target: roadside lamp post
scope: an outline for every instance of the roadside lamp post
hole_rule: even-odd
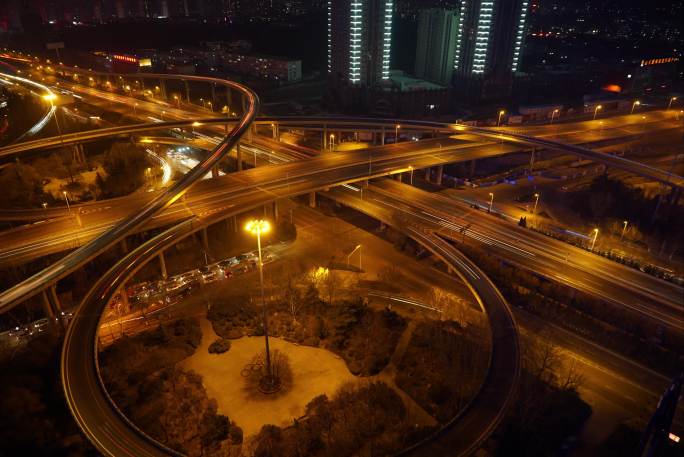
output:
[[[200,98],[200,102],[202,103],[203,108],[206,108],[205,100],[202,98]]]
[[[667,109],[669,110],[670,109],[673,102],[677,100],[677,98],[678,97],[674,96],[670,98]]]
[[[593,118],[595,121],[598,111],[602,109],[602,105],[597,105],[595,108]]]
[[[533,216],[536,217],[536,212],[540,196],[539,192],[534,194],[535,198],[535,203],[533,209]]]
[[[490,198],[488,212],[490,212],[491,214],[493,204],[494,194],[491,192],[488,194]]]
[[[553,124],[554,119],[559,112],[559,110],[558,109],[554,109],[552,112],[551,121],[550,119],[550,124]]]
[[[161,120],[164,120],[164,114],[166,113],[163,109],[160,114],[161,114]]]
[[[43,202],[42,205],[44,209],[46,209],[48,204],[47,202]]]
[[[180,100],[178,96],[179,95],[174,95],[173,97],[177,104],[177,108],[180,109]]]
[[[334,149],[334,142],[335,136],[334,134],[330,134],[329,138],[330,150],[333,151]]]
[[[68,192],[64,191],[62,192],[65,199],[65,200],[68,210],[69,214],[71,212],[70,207],[70,206],[67,193]]]
[[[595,227],[593,231],[594,235],[591,246],[590,251],[594,252],[593,251],[597,238],[599,231],[599,229]]]
[[[213,106],[211,101],[207,101],[207,105],[209,106],[210,111],[214,112],[213,111]]]
[[[630,114],[633,114],[634,110],[636,106],[640,105],[640,101],[639,100],[635,100],[632,105],[631,107]]]
[[[626,229],[628,225],[628,221],[626,220],[624,220],[623,223],[623,228],[621,234],[620,241],[622,241],[624,237],[626,230]]]
[[[360,244],[359,243],[347,256],[347,267],[351,266],[350,265],[350,258],[358,249],[359,251],[359,270],[361,270],[361,251],[360,249],[362,245]]]
[[[499,127],[501,122],[502,116],[505,114],[505,110],[500,110],[498,114],[497,127]]]
[[[268,334],[268,325],[267,312],[264,294],[263,267],[261,244],[261,235],[270,231],[270,225],[268,221],[264,220],[251,220],[245,225],[245,230],[249,232],[257,237],[259,275],[263,325],[264,329],[266,374],[262,379],[260,383],[260,389],[266,393],[271,393],[277,391],[280,387],[278,382],[274,377],[272,371]]]
[[[62,134],[61,128],[59,123],[57,114],[58,108],[55,108],[54,101],[58,98],[55,94],[50,92],[50,93],[43,95],[42,98],[50,103],[51,110],[55,110],[53,114],[60,139],[60,143],[63,143]]]
[[[401,127],[402,126],[398,124],[396,125],[395,126],[395,144],[399,142],[399,136],[398,132]]]
[[[137,115],[137,108],[138,104],[136,101],[133,106],[134,116]]]
[[[409,164],[410,176],[410,185],[413,185],[413,179],[414,167],[410,165]]]

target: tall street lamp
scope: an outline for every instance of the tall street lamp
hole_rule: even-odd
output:
[[[333,151],[334,149],[334,142],[335,136],[334,134],[330,134],[329,138],[330,150]]]
[[[639,100],[635,100],[632,105],[630,112],[630,114],[633,114],[634,110],[636,106],[640,105],[640,101]]]
[[[270,231],[270,222],[258,219],[249,221],[244,229],[257,237],[258,257],[262,314],[265,341],[266,375],[260,380],[260,389],[265,393],[273,393],[280,389],[280,383],[273,375],[271,363],[268,333],[268,323],[266,305],[264,295],[263,264],[262,260],[261,239],[261,235]]]
[[[625,220],[623,222],[623,229],[621,234],[620,241],[622,241],[624,237],[626,230],[626,229],[628,225],[628,221],[626,220]]]
[[[505,114],[505,110],[500,110],[498,114],[497,127],[501,126],[500,125],[502,116]]]
[[[414,167],[410,165],[409,164],[410,176],[410,185],[413,185],[413,179]]]
[[[71,212],[70,207],[69,201],[68,198],[67,193],[68,192],[64,191],[62,192],[65,199],[65,200],[68,210],[69,214]]]
[[[535,198],[535,202],[533,210],[533,216],[537,217],[536,216],[536,212],[540,196],[539,192],[534,194]]]
[[[177,104],[177,108],[180,109],[180,100],[178,96],[179,95],[174,95],[173,97]]]
[[[559,110],[558,109],[554,109],[552,112],[551,121],[550,119],[550,124],[553,124],[554,119],[559,112]]]
[[[399,137],[398,132],[401,127],[402,126],[398,124],[396,125],[395,126],[395,144],[399,142]]]
[[[361,253],[360,249],[362,245],[360,244],[359,243],[347,256],[347,266],[349,269],[350,263],[350,258],[358,249],[359,251],[359,270],[361,270]]]
[[[488,213],[489,211],[491,214],[493,204],[494,194],[491,192],[488,194],[490,198],[489,205]]]
[[[42,98],[50,103],[51,109],[53,112],[53,114],[60,139],[60,143],[63,143],[62,134],[59,122],[57,113],[58,109],[55,109],[54,101],[58,98],[54,93],[50,92],[50,93],[43,95]]]
[[[677,98],[678,97],[674,96],[670,98],[667,109],[669,110],[670,109],[673,102],[677,100]]]
[[[597,112],[602,109],[602,105],[597,105],[595,108],[593,118],[595,121],[597,114]]]
[[[590,251],[594,252],[593,251],[597,238],[599,231],[599,229],[595,227],[593,231],[594,235],[591,246]]]

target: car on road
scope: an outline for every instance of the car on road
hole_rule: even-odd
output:
[[[46,330],[49,324],[49,320],[47,318],[43,318],[38,320],[34,322],[29,334],[33,334],[40,333]]]
[[[9,336],[18,339],[20,339],[28,335],[29,335],[29,331],[28,327],[24,326],[17,326],[15,327],[9,331]]]

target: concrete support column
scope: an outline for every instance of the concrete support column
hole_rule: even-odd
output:
[[[183,80],[186,95],[186,99],[187,103],[191,103],[190,94],[189,82],[187,80]]]
[[[474,177],[476,169],[476,159],[472,159],[470,165],[470,173],[469,175],[471,178]]]
[[[274,223],[277,223],[279,217],[278,210],[278,202],[279,201],[275,200],[273,202],[273,217]]]
[[[532,174],[534,169],[535,154],[536,150],[534,147],[531,152],[530,161],[530,174]]]
[[[202,246],[205,251],[209,251],[209,246],[207,228],[206,226],[201,229],[201,240]]]
[[[160,89],[160,93],[163,99],[166,99],[167,97],[165,81],[164,79],[160,79],[160,86],[159,84]]]
[[[121,299],[121,310],[122,314],[130,312],[130,305],[127,294],[126,289],[126,284],[124,283],[121,287],[119,291]]]
[[[430,167],[429,167],[425,169],[425,180],[426,182],[430,182],[430,179],[431,171]]]
[[[218,164],[211,168],[212,178],[217,178],[219,175],[219,171]]]
[[[61,311],[62,309],[60,301],[56,291],[56,284],[54,284],[49,287],[49,298],[53,309],[57,313]]]
[[[163,279],[166,280],[168,276],[167,271],[164,254],[165,253],[161,252],[158,257],[159,258],[161,274]]]
[[[42,299],[43,309],[47,318],[49,319],[51,323],[53,323],[56,316],[49,299],[48,294],[46,290],[42,290]]]
[[[309,195],[309,205],[311,208],[315,208],[316,206],[316,193],[314,192],[310,192]]]
[[[233,110],[235,109],[231,110],[233,102],[232,93],[232,89],[231,91],[230,87],[226,87],[226,103],[229,108],[229,111],[235,111]]]
[[[241,98],[242,102],[242,111],[243,115],[246,113],[247,109],[247,100],[245,96],[244,96]]]
[[[439,165],[438,167],[437,165],[437,171],[436,175],[435,182],[437,185],[441,185],[442,184],[443,172],[443,165]]]
[[[322,142],[323,148],[321,149],[325,150],[328,148],[327,141],[328,141],[328,137],[327,126],[325,125],[324,124],[322,136],[323,134]]]
[[[395,179],[400,182],[402,182],[402,177],[403,173],[398,173],[396,174],[395,175]]]
[[[241,171],[243,169],[242,158],[242,153],[240,143],[238,143],[236,147],[236,157],[237,167],[237,171]]]
[[[127,242],[125,236],[120,242],[120,247],[124,255],[128,253]]]
[[[236,234],[238,231],[238,225],[237,216],[233,216],[232,218],[234,230]]]
[[[383,126],[381,130],[380,139],[380,143],[381,145],[385,145],[385,141],[386,137],[385,127]]]

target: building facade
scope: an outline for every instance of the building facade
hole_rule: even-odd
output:
[[[457,94],[462,98],[472,100],[494,100],[504,98],[510,94],[515,74],[519,68],[524,39],[525,24],[529,0],[461,0],[461,18],[457,34],[457,44],[454,53],[454,76],[453,83]]]
[[[328,53],[328,72],[333,82],[362,87],[370,87],[381,84],[389,79],[393,5],[393,0],[329,0],[327,5],[328,35],[327,39]]]
[[[450,10],[433,8],[421,11],[419,15],[415,65],[415,76],[447,86],[451,84],[454,71],[454,63],[460,30],[460,16],[456,10]]]

